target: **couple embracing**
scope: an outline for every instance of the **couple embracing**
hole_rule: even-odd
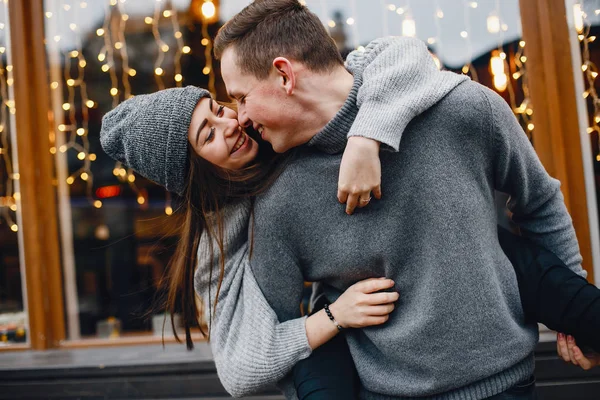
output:
[[[215,38],[215,54],[220,59],[223,79],[237,111],[218,103],[207,91],[193,87],[166,90],[129,99],[104,117],[100,141],[107,154],[182,197],[183,224],[178,248],[170,266],[169,309],[182,312],[188,347],[192,347],[189,330],[197,318],[195,295],[207,305],[211,344],[220,379],[229,393],[241,397],[278,381],[288,398],[313,399],[535,399],[533,352],[538,339],[537,321],[559,331],[558,350],[562,358],[586,369],[599,364],[598,353],[583,353],[578,343],[600,352],[600,291],[586,282],[576,237],[557,181],[547,174],[508,105],[492,91],[460,75],[438,70],[423,43],[409,38],[385,38],[372,41],[363,52],[352,52],[344,63],[318,17],[294,0],[256,0],[226,23]],[[508,207],[522,235],[517,237],[497,227],[494,191],[509,193]],[[316,282],[310,315],[300,315],[305,281]]]

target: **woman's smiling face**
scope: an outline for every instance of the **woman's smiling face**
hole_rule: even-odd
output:
[[[188,131],[188,139],[191,146],[198,155],[213,164],[224,169],[237,170],[242,168],[252,162],[258,154],[258,144],[239,126],[236,112],[215,102],[210,98],[202,98],[195,107]]]

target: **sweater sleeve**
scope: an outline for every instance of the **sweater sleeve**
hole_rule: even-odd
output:
[[[358,114],[347,136],[362,136],[376,140],[384,144],[386,148],[398,151],[403,133],[406,127],[413,119],[436,103],[458,84],[469,79],[465,76],[446,71],[439,71],[432,57],[424,43],[418,39],[402,37],[387,37],[372,41],[363,51],[356,50],[349,54],[346,61],[346,67],[354,75],[354,79],[363,80],[357,95]]]
[[[234,397],[244,396],[276,383],[289,373],[296,363],[310,355],[311,351],[306,334],[304,317],[280,323],[275,313],[266,301],[248,264],[247,223],[249,215],[246,208],[226,215],[226,227],[225,242],[227,256],[223,281],[215,313],[210,327],[211,339],[211,346],[219,378],[227,391]],[[219,277],[218,272],[209,275],[210,257],[210,242],[202,237],[199,249],[198,267],[195,278],[195,285],[198,295],[203,298],[204,304],[213,306],[210,296],[215,296]],[[218,254],[213,254],[213,270],[218,271]]]
[[[498,94],[486,88],[482,88],[488,101],[492,117],[490,133],[494,147],[494,177],[496,189],[509,194],[508,208],[512,213],[512,219],[519,227],[522,235],[556,254],[570,269],[582,277],[586,277],[586,271],[581,268],[581,257],[572,221],[564,203],[564,199],[560,189],[560,182],[547,173],[509,106]]]

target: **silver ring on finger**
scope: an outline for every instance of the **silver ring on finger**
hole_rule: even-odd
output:
[[[371,201],[372,197],[371,196],[366,199],[362,199],[360,200],[361,204],[367,204]]]

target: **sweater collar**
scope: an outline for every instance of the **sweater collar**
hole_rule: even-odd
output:
[[[362,79],[355,74],[353,85],[347,98],[341,109],[337,113],[332,120],[329,121],[322,130],[313,137],[306,145],[312,146],[321,151],[330,154],[334,154],[342,152],[346,145],[348,132],[355,120],[358,110],[356,103],[358,91],[362,84]]]

